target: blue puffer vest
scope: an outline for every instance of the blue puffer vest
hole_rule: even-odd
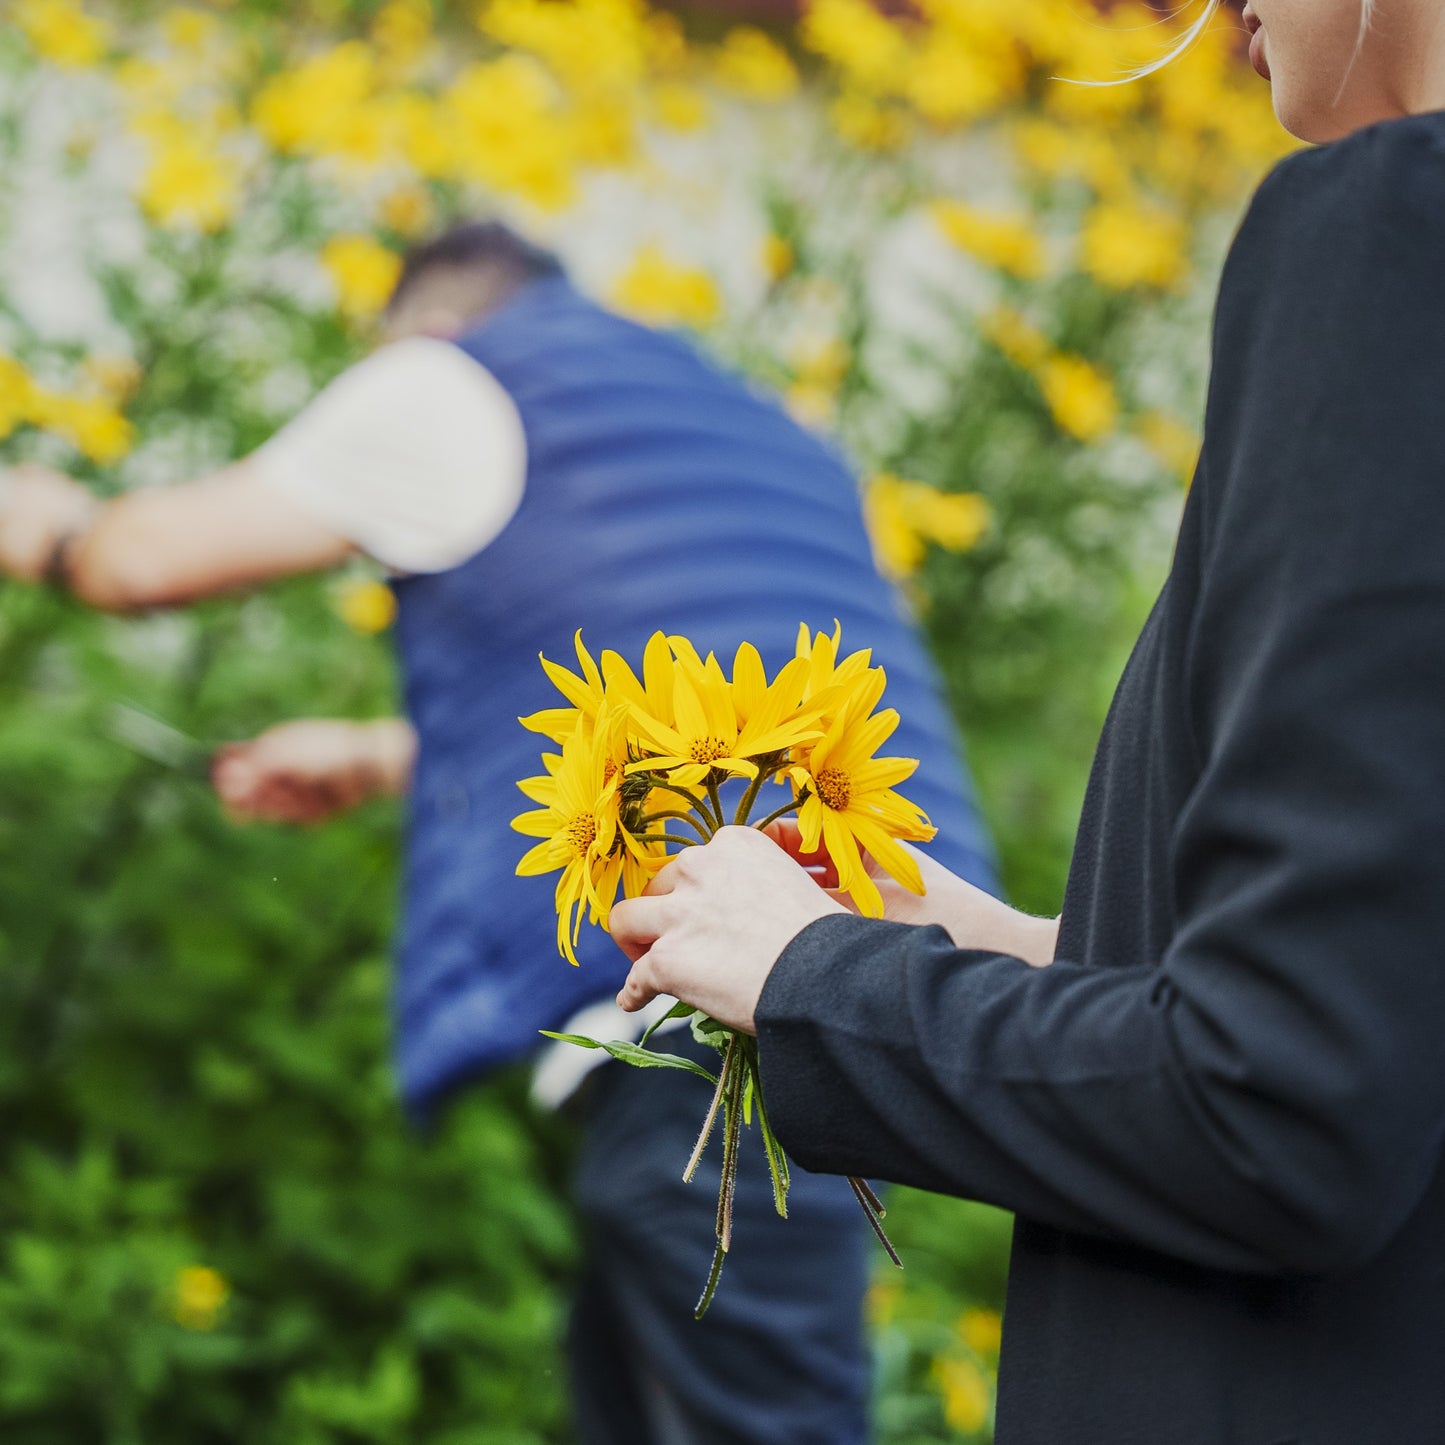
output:
[[[586,300],[563,278],[533,282],[457,343],[499,381],[519,408],[530,452],[525,498],[515,519],[486,550],[451,571],[400,579],[398,633],[409,713],[421,740],[411,814],[405,906],[396,995],[398,1051],[403,1094],[419,1114],[463,1080],[534,1051],[542,1028],[557,1028],[581,1007],[616,992],[627,971],[623,957],[602,931],[584,926],[579,969],[558,958],[552,878],[518,879],[513,869],[529,842],[509,829],[510,818],[528,806],[515,782],[537,773],[544,740],[518,726],[518,716],[559,702],[538,664],[538,653],[575,667],[572,636],[580,626],[593,652],[613,648],[639,667],[644,644],[656,629],[684,635],[728,664],[741,639],[755,642],[771,672],[791,656],[799,622],[826,629],[841,619],[846,651],[869,646],[889,673],[887,700],[904,718],[888,752],[922,759],[906,790],[941,829],[932,851],[949,867],[987,885],[989,851],[972,802],[953,727],[937,694],[933,672],[894,592],[877,576],[863,524],[854,477],[833,452],[744,385],[708,364],[684,339],[634,325]]]

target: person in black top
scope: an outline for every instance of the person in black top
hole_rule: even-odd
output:
[[[623,1003],[671,992],[758,1036],[771,1118],[788,1151],[807,1169],[876,1177],[993,1202],[1018,1213],[997,1412],[998,1445],[1439,1445],[1445,1435],[1445,678],[1445,7],[1418,0],[1252,0],[1252,55],[1291,130],[1324,145],[1288,158],[1262,186],[1232,249],[1220,288],[1203,451],[1169,579],[1122,680],[1099,748],[1060,922],[1023,918],[935,869],[922,901],[888,885],[888,922],[852,917],[795,862],[798,837],[730,831],[686,854],[612,921],[635,965]]]

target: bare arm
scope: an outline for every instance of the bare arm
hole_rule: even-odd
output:
[[[308,719],[281,724],[252,740],[227,747],[217,755],[213,775],[218,796],[234,816],[248,820],[297,824],[318,823],[379,796],[400,796],[409,790],[416,751],[416,736],[408,723],[399,719],[358,722],[324,719]]]
[[[97,503],[83,487],[45,468],[23,468],[10,475],[0,496],[0,571],[32,582],[46,576],[68,585],[81,600],[98,609],[121,612],[180,605],[225,591],[336,566],[355,552],[352,543],[289,502],[280,492],[266,485],[245,460],[188,485],[141,490],[108,503]]]

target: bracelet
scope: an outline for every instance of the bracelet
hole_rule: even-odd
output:
[[[41,575],[46,584],[59,590],[71,591],[70,558],[72,549],[85,535],[88,528],[76,527],[66,531],[57,538]]]

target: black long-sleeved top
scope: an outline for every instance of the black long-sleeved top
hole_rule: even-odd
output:
[[[1120,683],[1088,790],[1054,964],[1040,971],[1012,958],[954,949],[943,931],[832,917],[807,928],[778,961],[758,1014],[770,1114],[788,1150],[808,1169],[869,1175],[993,1202],[1018,1213],[996,1434],[1000,1445],[1431,1445],[1445,1442],[1445,470],[1445,113],[1388,123],[1284,162],[1260,190],[1228,260],[1219,301],[1204,448],[1167,585]]]

